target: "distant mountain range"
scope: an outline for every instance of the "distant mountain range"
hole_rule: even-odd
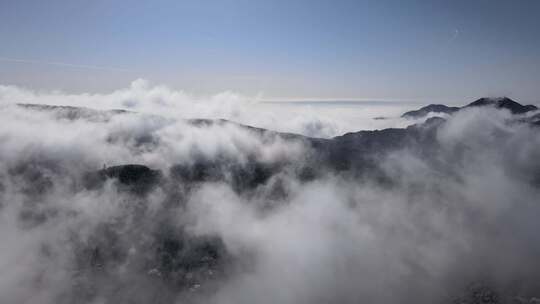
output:
[[[380,160],[393,151],[407,149],[427,160],[432,159],[439,149],[436,138],[437,130],[447,120],[437,117],[433,117],[420,124],[415,124],[405,128],[392,128],[380,130],[352,132],[329,139],[313,138],[291,133],[283,133],[240,124],[227,120],[189,119],[185,122],[197,127],[234,125],[258,136],[303,142],[309,149],[302,164],[293,166],[297,177],[302,180],[314,179],[329,172],[343,173],[360,178],[367,175],[383,182],[390,182],[392,178],[385,175],[379,166]],[[185,183],[194,183],[206,181],[225,181],[231,183],[234,189],[240,192],[250,191],[265,183],[273,176],[292,164],[286,162],[270,165],[257,162],[254,158],[243,164],[232,163],[230,159],[211,160],[199,157],[193,165],[172,164],[168,173],[159,172],[141,165],[119,165],[91,173],[85,177],[85,184],[93,189],[107,179],[116,179],[122,184],[135,185],[136,192],[145,192],[152,189],[151,185],[160,183],[167,179],[180,180]],[[522,105],[508,98],[481,98],[463,107],[450,107],[443,105],[429,105],[418,110],[404,113],[401,117],[412,118],[426,117],[430,113],[442,113],[451,114],[466,108],[491,106],[500,109],[506,109],[515,114],[523,114],[539,109],[533,105]],[[41,111],[56,111],[55,117],[65,119],[109,119],[113,115],[135,113],[122,110],[102,111],[83,108],[60,106],[19,104],[23,108]],[[516,116],[517,122],[540,126],[540,113],[524,118]],[[151,140],[149,135],[143,140]]]
[[[476,107],[490,106],[496,108],[509,110],[513,114],[522,114],[539,109],[534,105],[523,105],[507,97],[499,97],[495,98],[483,97],[463,107],[451,107],[441,104],[431,104],[422,108],[404,113],[401,117],[406,118],[416,119],[424,117],[432,113],[439,113],[452,114],[462,109]]]

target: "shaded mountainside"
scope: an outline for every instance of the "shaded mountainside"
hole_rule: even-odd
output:
[[[382,172],[377,164],[390,153],[405,149],[421,154],[427,157],[436,153],[436,131],[446,120],[436,117],[428,120],[424,124],[413,125],[403,129],[394,128],[381,130],[353,132],[329,139],[309,138],[298,135],[268,131],[263,129],[249,127],[232,123],[236,125],[261,135],[269,134],[287,140],[300,141],[304,143],[307,148],[303,163],[294,163],[286,161],[271,163],[263,163],[253,158],[240,163],[228,158],[209,159],[199,157],[189,164],[172,164],[168,172],[164,173],[158,170],[153,170],[143,165],[132,164],[109,167],[87,175],[85,184],[92,188],[102,184],[106,179],[115,179],[121,184],[133,187],[144,193],[160,182],[168,179],[186,184],[223,181],[231,184],[234,189],[241,193],[249,192],[266,183],[273,177],[285,171],[289,174],[293,174],[301,180],[308,181],[329,173],[345,173],[355,177],[370,176],[375,175],[382,178]],[[229,123],[228,121],[196,120],[197,124],[209,124],[216,123],[221,125]]]

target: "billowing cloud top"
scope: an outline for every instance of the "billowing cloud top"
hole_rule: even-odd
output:
[[[165,86],[153,85],[142,78],[132,82],[128,88],[117,90],[107,94],[68,94],[61,92],[37,92],[13,86],[0,86],[0,105],[19,103],[30,103],[84,107],[99,109],[122,109],[173,118],[195,118],[226,119],[245,124],[278,131],[296,133],[314,137],[330,137],[349,132],[365,129],[384,128],[392,126],[405,126],[406,122],[395,119],[387,119],[373,120],[372,118],[386,115],[398,117],[409,105],[384,105],[384,101],[378,108],[372,105],[359,107],[352,110],[350,106],[315,107],[310,105],[289,103],[270,104],[265,102],[263,97],[247,97],[231,92],[224,92],[211,96],[195,96],[185,92],[172,89]]]

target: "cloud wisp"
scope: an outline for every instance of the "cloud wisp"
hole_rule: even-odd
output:
[[[61,67],[70,68],[80,69],[95,70],[99,70],[117,72],[131,72],[131,70],[123,68],[107,66],[92,65],[78,64],[62,62],[51,61],[35,60],[15,58],[0,57],[0,61],[4,62],[13,63],[29,64],[46,65]]]

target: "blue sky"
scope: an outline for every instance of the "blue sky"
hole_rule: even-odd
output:
[[[482,96],[508,95],[524,102],[540,102],[540,1],[457,0],[449,1],[428,0],[424,1],[272,0],[203,0],[169,1],[86,0],[14,1],[0,0],[0,83],[18,85],[36,89],[59,89],[71,92],[101,92],[127,86],[134,79],[141,78],[198,94],[209,94],[229,90],[249,95],[260,94],[269,99],[344,99],[454,101],[458,102]]]

